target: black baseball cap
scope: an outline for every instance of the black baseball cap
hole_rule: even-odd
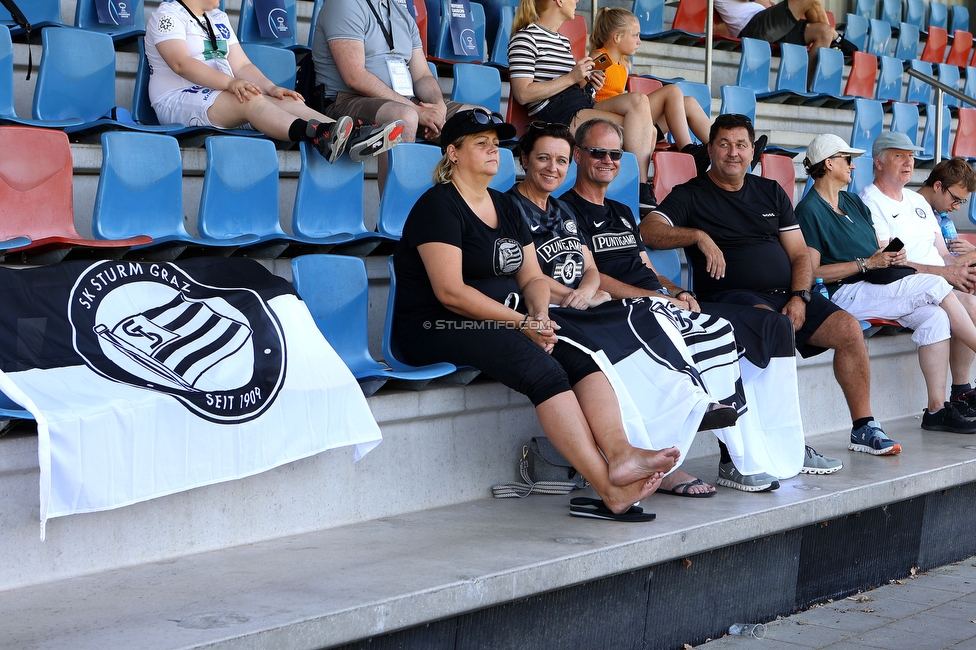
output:
[[[498,136],[500,140],[508,140],[516,137],[516,128],[511,124],[505,122],[499,114],[490,112],[482,108],[477,108],[468,110],[459,111],[446,122],[441,133],[441,148],[444,153],[448,145],[453,143],[463,136],[494,130]]]

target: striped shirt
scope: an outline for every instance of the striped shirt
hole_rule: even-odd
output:
[[[572,53],[570,41],[564,36],[533,23],[519,31],[511,38],[508,48],[509,68],[510,78],[529,78],[536,82],[550,81],[571,72],[576,63]],[[551,101],[547,98],[538,102],[529,103],[526,107],[529,115],[534,115]]]

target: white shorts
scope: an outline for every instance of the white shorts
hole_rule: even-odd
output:
[[[878,318],[897,321],[902,325],[913,329],[912,339],[919,346],[933,344],[950,338],[949,316],[939,305],[952,291],[951,285],[942,277],[924,273],[918,273],[889,284],[872,284],[864,281],[841,286],[830,299],[859,320]]]
[[[209,118],[207,112],[221,91],[202,86],[193,86],[178,91],[169,93],[158,100],[153,106],[160,124],[182,124],[186,126],[201,126],[214,127]]]

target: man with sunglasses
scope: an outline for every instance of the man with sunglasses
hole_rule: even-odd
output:
[[[720,115],[711,126],[708,149],[713,164],[707,173],[673,189],[663,202],[641,222],[640,231],[644,244],[659,249],[683,247],[694,274],[694,285],[700,299],[755,307],[779,312],[789,317],[795,331],[795,347],[804,358],[834,349],[833,369],[848,404],[852,422],[849,449],[876,454],[886,446],[888,439],[872,412],[870,398],[870,364],[860,325],[852,316],[820,294],[809,290],[813,284],[811,261],[789,197],[775,181],[748,174],[747,162],[753,154],[754,129],[749,119],[739,115]]]
[[[914,152],[919,150],[905,134],[888,132],[878,137],[872,145],[875,181],[861,191],[860,197],[870,210],[879,241],[883,244],[896,237],[904,243],[908,264],[920,272],[941,276],[952,285],[959,300],[976,323],[976,298],[972,295],[976,287],[976,256],[971,246],[961,240],[944,241],[938,216],[959,209],[976,188],[976,173],[966,159],[956,157],[937,164],[918,193],[908,188],[914,169]],[[976,417],[976,392],[972,388],[970,373],[975,353],[953,336],[950,340],[950,370],[951,378],[950,401],[964,417]]]

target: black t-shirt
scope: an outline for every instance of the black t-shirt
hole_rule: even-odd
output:
[[[464,282],[501,303],[510,293],[519,291],[514,276],[522,266],[525,245],[532,243],[531,235],[510,196],[488,189],[500,222],[497,228],[490,228],[470,209],[452,183],[436,185],[422,195],[410,212],[404,226],[402,236],[394,251],[394,265],[397,283],[397,296],[394,319],[402,325],[440,318],[459,319],[458,315],[446,309],[436,297],[417,247],[423,243],[438,242],[455,246],[462,250],[462,271]]]
[[[663,288],[657,276],[642,260],[641,254],[644,250],[637,224],[629,207],[622,203],[605,198],[605,205],[601,206],[589,202],[571,189],[560,197],[560,201],[571,207],[576,216],[581,236],[593,254],[596,265],[601,273],[627,284],[651,291],[657,291]]]
[[[579,235],[575,217],[560,201],[550,196],[548,200],[548,210],[543,210],[519,192],[516,185],[507,192],[515,198],[515,203],[523,220],[528,227],[535,244],[537,257],[544,274],[573,289],[578,287],[584,271],[583,242]]]
[[[699,248],[693,244],[684,250],[694,272],[694,287],[699,296],[706,297],[718,292],[735,289],[754,290],[787,289],[791,286],[792,268],[787,254],[780,241],[780,233],[800,229],[789,198],[776,181],[747,174],[740,190],[732,192],[720,189],[706,174],[674,188],[656,210],[667,218],[673,226],[700,229],[707,233],[722,251],[726,262],[726,274],[722,280],[714,280],[705,272],[706,260]]]

